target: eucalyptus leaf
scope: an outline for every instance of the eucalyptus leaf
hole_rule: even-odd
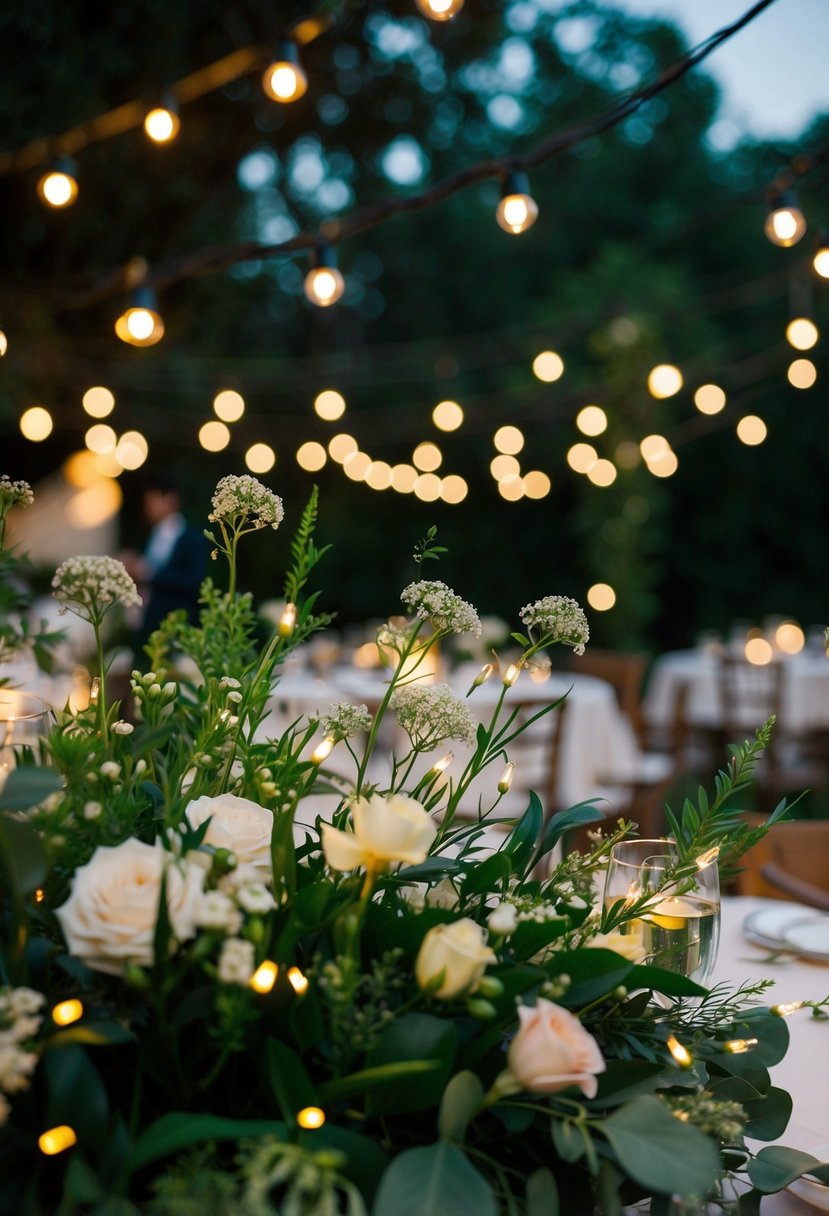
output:
[[[373,1208],[373,1216],[455,1216],[498,1216],[496,1201],[489,1183],[472,1165],[461,1150],[443,1139],[432,1146],[410,1149],[395,1158],[382,1177]]]
[[[127,1161],[127,1172],[134,1172],[157,1160],[175,1154],[188,1147],[201,1144],[207,1141],[238,1140],[269,1135],[284,1140],[286,1131],[285,1125],[280,1122],[267,1120],[242,1120],[225,1118],[208,1114],[195,1114],[187,1112],[170,1112],[152,1123],[135,1143]]]
[[[805,1152],[780,1145],[775,1145],[760,1150],[753,1159],[749,1161],[747,1169],[749,1179],[757,1190],[765,1194],[773,1193],[782,1189],[806,1173],[825,1184],[829,1184],[829,1164],[821,1164],[817,1158]]]
[[[527,1216],[560,1216],[559,1196],[554,1176],[549,1169],[541,1168],[532,1173],[527,1181],[526,1198],[526,1208]]]
[[[9,773],[0,795],[0,811],[27,811],[64,787],[63,780],[59,773],[46,767],[24,766],[12,769]]]
[[[464,1140],[468,1125],[481,1108],[484,1095],[483,1086],[475,1073],[465,1070],[455,1075],[449,1083],[444,1093],[440,1108],[438,1127],[441,1137],[461,1144]]]
[[[48,857],[45,846],[39,834],[30,825],[0,813],[0,868],[5,871],[10,886],[16,897],[20,899],[36,890],[44,881],[48,871]]]
[[[610,1143],[619,1167],[635,1181],[650,1191],[666,1194],[693,1195],[708,1194],[720,1171],[719,1155],[713,1141],[689,1123],[684,1123],[669,1116],[663,1103],[653,1096],[641,1096],[621,1107],[598,1126]]]

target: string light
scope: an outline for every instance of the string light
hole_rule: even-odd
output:
[[[416,479],[413,489],[415,496],[422,501],[427,502],[431,502],[435,501],[440,497],[442,485],[440,478],[431,472],[426,472],[420,474]]]
[[[325,736],[312,753],[310,759],[313,764],[321,764],[330,754],[334,747],[335,741],[332,736]]]
[[[140,286],[133,289],[126,309],[115,322],[115,332],[119,339],[128,344],[138,347],[145,347],[157,344],[164,337],[164,324],[158,310],[154,291],[150,287]]]
[[[804,317],[797,317],[790,321],[786,330],[786,337],[789,344],[797,350],[804,351],[810,349],[815,346],[819,338],[819,332],[816,325],[811,319]]]
[[[330,440],[328,446],[328,452],[332,460],[342,464],[350,456],[358,451],[358,443],[352,436],[346,433],[339,433]]]
[[[468,491],[468,484],[464,478],[455,474],[450,474],[442,479],[440,495],[441,499],[448,504],[455,505],[461,502],[467,497]]]
[[[447,21],[455,17],[463,8],[464,0],[415,0],[416,6],[422,14],[431,20],[438,21]]]
[[[114,451],[117,443],[117,435],[113,428],[107,424],[97,423],[87,429],[84,439],[86,448],[91,452],[100,455],[105,455]]]
[[[793,190],[786,190],[772,197],[769,204],[769,211],[764,224],[764,232],[769,241],[779,246],[790,247],[797,243],[804,235],[807,227],[805,217],[800,209],[796,195]]]
[[[741,1038],[728,1041],[724,1043],[724,1050],[729,1053],[734,1054],[744,1054],[750,1050],[758,1044],[758,1038]]]
[[[653,367],[648,376],[647,383],[648,389],[652,396],[658,399],[666,399],[678,393],[683,385],[683,377],[681,371],[676,366],[668,364],[661,364]]]
[[[178,135],[181,125],[178,110],[178,105],[174,96],[168,93],[164,95],[159,105],[149,110],[144,119],[143,125],[146,134],[154,143],[161,144],[171,142]]]
[[[74,1146],[77,1142],[77,1136],[73,1128],[67,1125],[58,1125],[41,1134],[38,1139],[38,1146],[43,1154],[49,1156],[56,1155]]]
[[[343,468],[346,475],[351,481],[363,481],[372,463],[371,458],[368,454],[358,449],[343,460]]]
[[[319,417],[326,421],[336,421],[346,412],[346,402],[343,396],[335,390],[329,389],[319,393],[314,401],[314,410]]]
[[[649,472],[654,476],[661,478],[667,478],[673,475],[677,471],[679,462],[677,457],[673,451],[667,446],[659,455],[647,461],[647,467]]]
[[[610,460],[600,458],[588,469],[586,475],[591,482],[598,487],[605,488],[611,485],[616,480],[617,474],[616,468]]]
[[[227,423],[236,422],[243,416],[245,409],[245,403],[243,397],[236,390],[226,389],[218,392],[214,398],[213,405],[214,412],[221,421]]]
[[[343,294],[345,286],[343,277],[337,267],[336,251],[328,242],[321,242],[312,255],[312,265],[304,281],[304,288],[306,296],[310,302],[319,307],[328,307],[337,302]]]
[[[307,92],[308,82],[307,77],[300,63],[298,47],[292,40],[282,40],[277,45],[275,57],[263,73],[262,82],[265,93],[272,99],[281,103],[289,103],[299,99]]]
[[[121,436],[115,448],[115,457],[124,469],[131,470],[137,469],[146,461],[148,454],[148,445],[144,436],[139,431],[128,431]]]
[[[829,279],[829,235],[824,233],[819,236],[812,264],[815,271],[820,277]]]
[[[60,156],[56,159],[38,181],[37,190],[42,202],[55,209],[61,209],[72,204],[78,196],[77,165],[71,157]]]
[[[533,361],[532,368],[534,375],[543,382],[549,383],[557,381],[564,373],[564,363],[561,357],[554,351],[543,351],[538,354]]]
[[[256,992],[263,995],[270,993],[275,985],[278,974],[278,965],[271,960],[264,960],[249,979],[249,986]]]
[[[744,652],[746,660],[751,664],[755,666],[764,666],[770,663],[774,657],[772,645],[764,637],[752,637],[745,643]]]
[[[90,416],[96,418],[103,418],[108,416],[115,407],[115,397],[109,389],[103,386],[92,386],[84,394],[82,400],[83,409]]]
[[[34,895],[35,902],[39,904],[43,902],[45,898],[45,891],[41,888],[36,888]]]
[[[450,751],[437,761],[436,761],[431,770],[435,774],[439,774],[443,772],[447,769],[454,759],[454,753]]]
[[[511,425],[506,425],[499,428],[494,435],[493,442],[496,449],[501,453],[515,456],[523,449],[525,442],[524,436],[520,429]]]
[[[584,434],[591,437],[599,436],[607,429],[608,421],[606,412],[600,407],[595,405],[585,405],[576,416],[576,427]]]
[[[694,393],[694,403],[699,412],[706,415],[713,415],[722,411],[726,403],[726,394],[720,387],[714,384],[706,384],[699,387]]]
[[[4,331],[0,328],[0,357],[4,357],[7,352],[8,346],[8,340]]]
[[[596,611],[607,611],[613,608],[616,603],[616,593],[612,586],[606,583],[595,583],[588,589],[586,597],[589,605]]]
[[[254,443],[247,451],[245,455],[245,462],[247,467],[252,473],[261,474],[269,472],[274,466],[276,462],[276,454],[273,448],[265,443]]]
[[[310,1106],[300,1110],[297,1114],[296,1119],[299,1126],[306,1130],[313,1130],[322,1126],[325,1121],[325,1113],[321,1108],[314,1106]]]
[[[745,415],[738,423],[736,429],[737,436],[742,443],[748,446],[756,446],[764,442],[767,436],[767,427],[765,423],[758,415]]]
[[[56,1004],[52,1010],[52,1017],[54,1022],[60,1026],[64,1026],[69,1025],[79,1020],[83,1015],[84,1010],[82,1002],[78,999],[69,999]]]
[[[33,442],[40,442],[46,439],[51,433],[53,429],[53,421],[50,413],[44,406],[32,406],[25,410],[18,421],[21,432],[25,438]]]
[[[415,449],[412,455],[412,463],[419,470],[423,472],[433,472],[440,467],[443,458],[440,449],[434,444],[427,441],[419,444]]]
[[[787,1017],[804,1007],[805,1001],[794,1001],[796,1002],[783,1003],[770,1006],[769,1011],[772,1015],[782,1017]]]
[[[450,432],[458,429],[462,424],[464,417],[464,412],[462,408],[457,402],[450,400],[445,400],[435,406],[432,413],[432,419],[435,426],[445,432]]]
[[[779,649],[788,654],[796,654],[803,650],[805,643],[805,633],[794,621],[787,621],[778,626],[775,632],[775,642]]]
[[[309,981],[298,966],[291,966],[287,973],[287,978],[297,995],[303,995],[308,989],[309,985]]]
[[[807,389],[813,386],[817,378],[817,368],[810,359],[795,359],[789,366],[787,373],[787,377],[792,386],[801,389]]]
[[[584,443],[576,443],[569,448],[566,457],[567,463],[572,470],[578,473],[585,474],[593,467],[598,460],[598,454],[594,446]]]
[[[297,451],[296,458],[298,465],[306,471],[315,472],[321,469],[327,463],[327,454],[325,448],[316,441],[309,441],[302,444]]]
[[[200,427],[198,435],[199,443],[206,451],[215,452],[221,451],[228,446],[231,436],[230,431],[225,423],[217,420],[210,420]]]
[[[674,1035],[670,1035],[667,1040],[667,1047],[674,1060],[682,1067],[690,1067],[693,1061],[691,1054],[685,1046],[680,1043]]]
[[[520,475],[520,465],[518,461],[514,456],[506,454],[500,454],[494,457],[490,464],[490,470],[493,477],[496,481],[510,480]]]
[[[507,478],[503,478],[498,481],[497,486],[499,495],[507,501],[514,502],[518,501],[525,496],[525,490],[523,478],[519,476],[514,476]]]
[[[664,436],[657,434],[652,434],[643,438],[640,443],[639,448],[643,459],[648,463],[661,457],[666,453],[670,451],[670,446],[667,440]]]
[[[393,466],[391,474],[391,487],[396,491],[400,493],[413,493],[418,476],[417,470],[411,465],[401,463]]]
[[[391,488],[392,469],[388,463],[382,460],[371,461],[364,479],[367,485],[372,489],[376,491],[383,491]]]
[[[525,173],[513,170],[506,177],[503,183],[501,197],[496,209],[496,220],[502,229],[511,234],[520,234],[528,230],[536,221],[538,214],[538,205],[529,193],[529,183]]]
[[[289,638],[293,633],[296,625],[297,613],[296,605],[291,602],[286,603],[279,620],[277,633],[281,638]]]

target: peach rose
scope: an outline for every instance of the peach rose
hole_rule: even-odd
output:
[[[606,1066],[596,1041],[570,1012],[544,998],[539,998],[534,1007],[520,1006],[518,1012],[520,1025],[508,1051],[508,1070],[523,1089],[540,1093],[554,1093],[573,1085],[579,1086],[586,1097],[593,1098],[597,1091],[596,1074],[604,1071]]]

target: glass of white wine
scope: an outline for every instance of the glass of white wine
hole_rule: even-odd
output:
[[[55,715],[52,707],[35,694],[6,688],[0,688],[0,791],[5,784],[9,774],[23,757],[42,763],[44,759],[42,744],[55,722]]]
[[[677,875],[679,857],[674,841],[649,839],[618,842],[611,851],[605,881],[604,904],[606,909],[621,900],[632,904],[649,896],[639,915],[622,923],[617,930],[624,935],[635,937],[644,951],[644,961],[684,975],[698,983],[706,983],[716,960],[719,940],[720,914],[719,874],[716,859],[700,858],[690,874],[684,864]]]

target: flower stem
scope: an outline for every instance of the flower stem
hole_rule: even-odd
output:
[[[375,745],[380,724],[385,713],[404,665],[412,651],[415,642],[422,627],[422,622],[418,621],[404,649],[401,653],[397,666],[391,679],[372,723],[357,776],[355,794],[360,797],[368,763]]]
[[[99,684],[97,706],[98,727],[105,746],[108,742],[108,729],[106,695],[106,674],[103,647],[99,620],[95,617],[92,622],[96,643],[98,666]]]

